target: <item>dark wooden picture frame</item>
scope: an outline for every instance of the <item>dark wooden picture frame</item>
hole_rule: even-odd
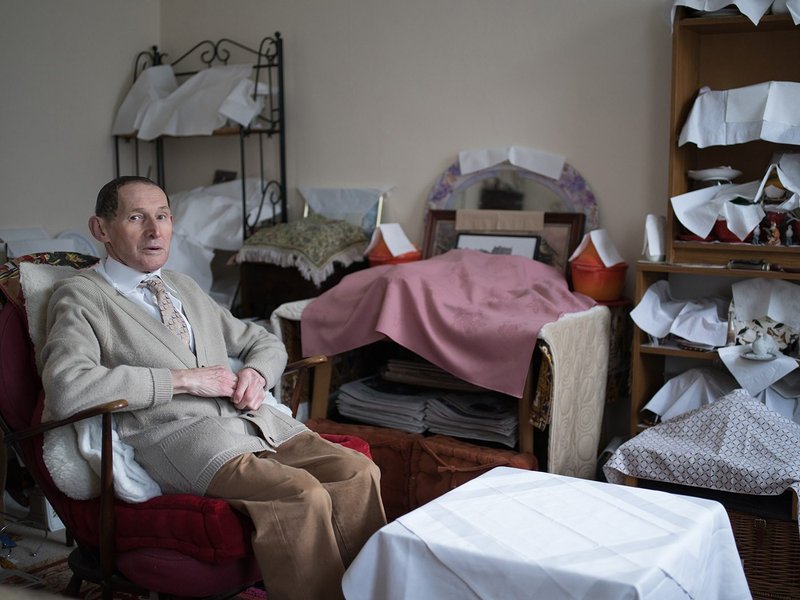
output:
[[[585,220],[585,213],[559,213],[545,212],[544,217],[544,228],[540,231],[514,232],[520,234],[537,235],[541,237],[538,260],[555,267],[569,276],[568,259],[583,237]],[[430,209],[427,214],[423,247],[423,258],[429,258],[443,253],[455,248],[458,233],[480,233],[478,232],[459,232],[455,230],[456,210]]]

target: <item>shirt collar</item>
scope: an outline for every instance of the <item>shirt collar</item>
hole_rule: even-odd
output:
[[[137,270],[131,268],[110,257],[106,257],[104,265],[105,272],[117,290],[124,294],[130,293],[136,289],[142,281],[156,276],[161,277],[161,269],[148,273],[143,273]]]

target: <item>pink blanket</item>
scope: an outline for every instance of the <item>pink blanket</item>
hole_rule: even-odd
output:
[[[539,330],[545,324],[556,320],[564,313],[582,311],[596,304],[591,298],[570,292],[563,274],[551,267],[525,257],[492,255],[472,250],[454,250],[430,259],[406,264],[375,267],[353,273],[309,304],[301,315],[303,355],[338,354],[387,337],[452,374],[473,384],[521,398]]]

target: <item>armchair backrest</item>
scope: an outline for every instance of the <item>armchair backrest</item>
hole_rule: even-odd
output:
[[[32,425],[37,402],[40,398],[41,384],[34,362],[33,348],[27,330],[26,321],[19,308],[7,302],[0,310],[0,412],[6,425],[12,430],[22,429]]]

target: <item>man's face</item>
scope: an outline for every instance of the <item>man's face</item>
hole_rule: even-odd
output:
[[[127,184],[118,189],[118,205],[116,215],[110,219],[94,217],[90,218],[90,228],[95,238],[104,243],[109,256],[131,268],[143,272],[152,272],[162,267],[168,259],[173,220],[166,196],[158,187],[144,183],[136,182]]]

